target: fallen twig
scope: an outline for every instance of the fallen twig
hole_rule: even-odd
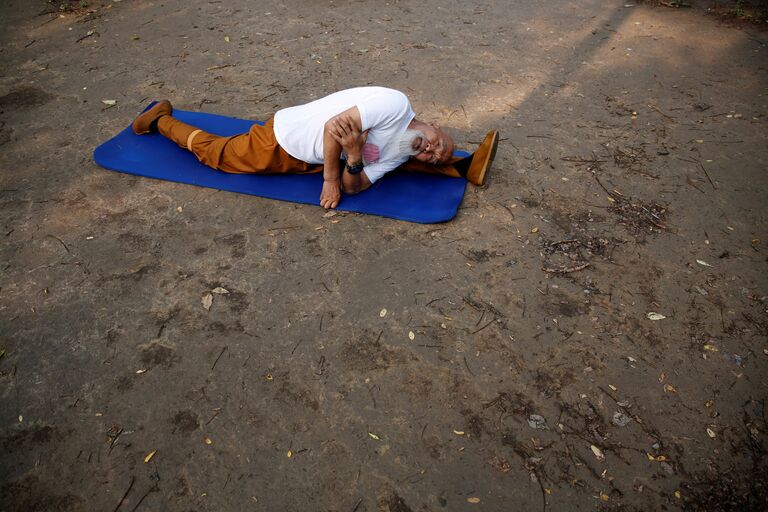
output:
[[[542,270],[547,273],[564,274],[576,272],[584,269],[590,266],[590,262],[583,263],[585,264],[572,267],[556,269],[544,267],[542,267]]]
[[[222,356],[224,352],[228,349],[228,346],[224,346],[218,356],[214,362],[211,368],[211,372],[214,369],[219,360]]]
[[[131,480],[127,489],[118,503],[113,512],[115,512],[118,510],[125,500],[127,496],[130,492],[135,482],[135,476],[131,476]]]
[[[496,318],[494,318],[488,322],[478,329],[472,332],[471,334],[475,334],[481,331],[486,328],[494,322],[496,321]]]
[[[463,359],[466,367],[470,374],[473,376],[475,375],[469,366],[468,362],[465,355],[464,357],[463,355]]]
[[[648,107],[653,109],[666,118],[667,118],[673,121],[676,121],[676,119],[666,114],[660,109],[656,106],[652,105],[648,105]]]
[[[698,164],[705,174],[713,189],[717,190],[717,189],[710,176],[708,172],[701,162],[698,162]]]

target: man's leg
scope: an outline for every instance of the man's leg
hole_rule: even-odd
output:
[[[439,174],[457,178],[462,177],[466,178],[466,170],[463,175],[455,166],[454,164],[464,159],[461,158],[454,158],[450,163],[443,165],[434,165],[416,160],[410,159],[399,166],[399,169],[410,172],[415,172],[435,174]]]
[[[411,172],[421,172],[446,175],[453,177],[463,177],[475,185],[480,186],[484,184],[485,177],[493,162],[498,144],[499,135],[497,131],[491,131],[486,136],[483,141],[472,155],[463,158],[453,157],[449,163],[442,165],[433,165],[411,159],[400,166],[401,169]]]
[[[134,124],[134,133],[145,133],[156,131],[180,146],[189,150],[204,164],[210,167],[230,173],[298,173],[319,172],[322,166],[309,164],[294,158],[282,149],[276,140],[271,119],[263,126],[254,124],[248,133],[226,137],[214,135],[180,121],[172,117],[172,109],[169,102],[161,102],[137,118]]]

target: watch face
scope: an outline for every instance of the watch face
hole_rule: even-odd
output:
[[[359,173],[363,171],[364,167],[363,163],[359,163],[351,166],[348,163],[346,167],[349,173],[354,175]]]

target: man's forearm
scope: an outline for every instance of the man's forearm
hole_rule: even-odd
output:
[[[342,177],[342,188],[345,193],[350,194],[355,194],[365,189],[366,182],[363,178],[363,173],[355,174],[354,175],[347,172],[343,172]]]
[[[324,163],[323,176],[326,181],[336,180],[340,179],[343,170],[340,165],[340,161],[342,149],[341,145],[336,141],[326,127],[324,134],[324,140],[323,151]]]

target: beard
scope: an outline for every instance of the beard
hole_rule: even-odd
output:
[[[400,154],[411,156],[417,155],[420,151],[421,141],[426,140],[426,136],[421,130],[406,129],[404,133],[401,135],[398,143]]]

